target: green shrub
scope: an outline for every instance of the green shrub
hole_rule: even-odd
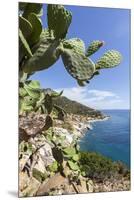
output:
[[[109,178],[114,175],[117,170],[116,171],[116,167],[113,162],[109,158],[105,157],[98,153],[92,152],[80,152],[80,161],[79,159],[81,171],[84,172],[85,176],[92,178],[99,179]]]
[[[116,161],[115,163],[114,161],[114,165],[117,170],[118,174],[120,174],[124,176],[125,177],[130,177],[130,171],[126,165],[120,161]]]

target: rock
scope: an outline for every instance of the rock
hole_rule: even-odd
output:
[[[20,128],[19,129],[19,143],[21,143],[23,141],[28,141],[29,140],[29,136],[27,134],[24,129]]]
[[[39,155],[36,161],[34,166],[33,167],[34,170],[38,170],[39,172],[39,173],[43,174],[47,174],[46,167],[45,169],[45,164],[41,157]]]
[[[127,180],[127,181],[123,178],[119,177],[121,178],[118,177],[118,179],[109,180],[109,181],[107,180],[102,183],[95,183],[94,186],[94,192],[111,192],[122,191],[126,191],[130,190],[130,180]]]
[[[42,181],[44,181],[48,176],[46,172],[47,171],[43,172],[39,171],[37,168],[33,168],[32,171],[32,176],[38,180],[38,181],[42,183]]]
[[[41,157],[42,162],[43,161],[45,167],[47,167],[47,166],[52,164],[55,160],[53,156],[51,146],[47,143],[45,142],[43,146],[38,150],[38,154],[40,158]]]
[[[78,170],[76,173],[72,170],[66,165],[67,161],[64,160],[63,155],[61,151],[60,146],[65,147],[69,146],[75,141],[84,135],[84,131],[87,131],[87,127],[91,128],[89,123],[85,123],[84,121],[89,119],[82,116],[69,116],[69,122],[73,127],[73,132],[69,131],[70,129],[61,128],[63,126],[63,122],[57,121],[52,129],[45,130],[41,131],[42,127],[44,127],[44,123],[47,116],[43,115],[32,113],[32,114],[21,116],[20,121],[20,128],[23,136],[28,135],[28,138],[22,137],[22,140],[27,140],[28,142],[23,141],[24,143],[34,147],[34,150],[28,147],[26,151],[20,152],[21,154],[19,162],[19,168],[20,172],[19,177],[20,177],[19,186],[20,189],[19,194],[20,197],[28,196],[32,196],[68,194],[78,193],[115,191],[130,190],[130,181],[122,177],[110,180],[108,179],[101,182],[96,182],[88,179],[84,177],[78,177]],[[51,171],[49,166],[58,160],[59,163],[62,163],[63,171],[63,176],[55,170],[56,171]],[[60,145],[56,147],[55,143]],[[26,133],[26,135],[23,134]]]
[[[27,142],[23,141],[22,141],[19,146],[19,171],[22,171],[24,167],[28,161],[34,150],[34,146],[31,144]]]
[[[28,187],[21,192],[19,193],[19,197],[31,197],[36,196],[36,192],[37,192],[40,185],[40,183],[41,182],[37,181],[38,180],[32,177],[30,180]]]
[[[64,186],[64,190],[63,194],[66,194],[64,195],[71,193],[70,189],[70,185],[66,184]]]
[[[80,179],[80,185],[77,186],[79,193],[87,193],[88,191],[87,192],[87,187],[86,180],[82,179]]]
[[[87,183],[87,189],[89,193],[92,193],[94,190],[94,185],[92,180],[88,180]]]
[[[28,161],[30,156],[30,154],[28,155],[23,155],[21,159],[19,161],[19,171],[22,171],[24,167]]]
[[[67,161],[63,161],[62,165],[63,167],[63,172],[66,178],[67,177],[70,175],[71,171],[69,167],[67,165]]]
[[[29,185],[30,179],[27,174],[26,172],[20,172],[19,175],[19,190],[22,191]]]
[[[74,137],[74,135],[72,133],[68,132],[69,131],[63,128],[54,127],[54,132],[56,136],[66,137],[65,138],[64,142],[63,140],[63,145],[66,146],[70,145],[73,141]]]
[[[45,124],[45,120],[46,116],[40,115],[39,115],[32,113],[30,116],[30,114],[25,117],[23,117],[23,116],[19,118],[19,128],[23,129],[27,134],[29,136],[31,136],[35,135],[41,131]]]
[[[59,173],[56,174],[50,178],[47,182],[45,181],[41,184],[38,190],[37,195],[40,196],[45,195],[45,194],[50,192],[51,190],[52,189],[57,187],[65,183],[66,181],[67,183],[67,179],[64,177]]]

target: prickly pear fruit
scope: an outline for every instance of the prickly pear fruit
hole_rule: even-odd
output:
[[[46,35],[42,38],[38,48],[35,51],[32,58],[31,58],[27,61],[26,62],[23,67],[24,72],[28,73],[32,73],[32,72],[41,70],[49,68],[52,65],[57,61],[60,55],[61,51],[59,50],[60,42],[59,40],[55,40],[52,36],[45,34]]]
[[[86,56],[89,57],[90,56],[100,49],[100,46],[101,48],[104,44],[104,41],[95,40],[93,41],[92,41],[86,51]]]
[[[97,61],[96,66],[95,64],[96,69],[111,68],[116,66],[119,65],[122,59],[122,56],[118,51],[114,50],[110,50],[108,51]]]
[[[66,35],[72,19],[72,15],[70,11],[66,10],[64,6],[60,5],[53,5],[49,4],[47,8],[47,12],[48,26],[50,30],[54,30],[54,36],[57,38],[64,38]]]

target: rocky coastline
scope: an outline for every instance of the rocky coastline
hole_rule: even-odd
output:
[[[52,172],[50,168],[55,161],[52,151],[54,147],[54,145],[51,141],[52,136],[58,144],[62,144],[62,146],[67,147],[71,145],[75,141],[77,141],[86,134],[87,130],[92,129],[92,123],[103,120],[106,120],[110,117],[102,115],[97,117],[93,116],[84,116],[72,114],[67,114],[65,122],[57,119],[54,120],[53,128],[50,128],[46,131],[44,131],[44,121],[46,116],[35,113],[31,113],[28,115],[20,116],[19,123],[19,136],[20,140],[19,159],[19,197],[30,196],[53,195],[66,194],[81,193],[98,192],[111,191],[115,191],[130,190],[130,181],[124,177],[122,177],[118,180],[104,180],[102,184],[94,180],[81,176],[79,179],[79,183],[72,182],[71,185],[67,177],[62,176],[61,174]],[[72,172],[67,166],[67,173],[73,173],[73,177],[75,172]],[[62,164],[66,165],[66,161]],[[50,134],[54,132],[54,135]]]

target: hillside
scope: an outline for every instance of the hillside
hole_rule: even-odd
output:
[[[87,115],[91,117],[103,117],[103,114],[99,111],[84,105],[75,101],[73,101],[64,96],[63,96],[56,98],[54,101],[55,104],[63,108],[67,113],[82,115]]]

